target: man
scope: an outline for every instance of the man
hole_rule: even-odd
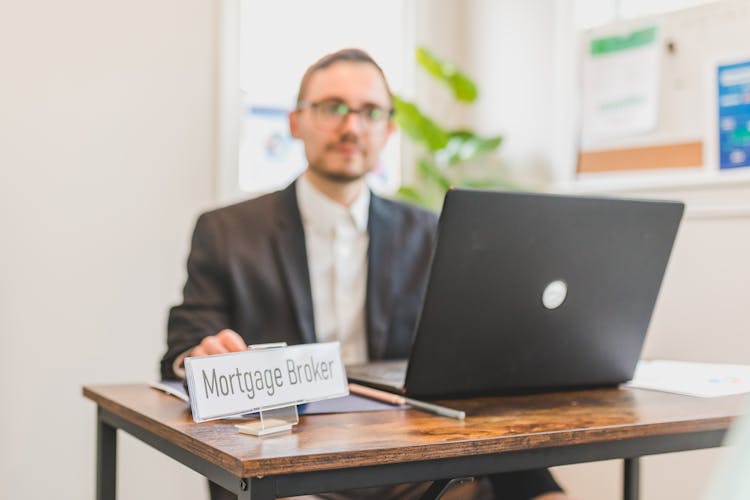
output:
[[[248,343],[282,342],[294,343],[340,340],[345,364],[408,356],[419,302],[423,293],[436,229],[436,216],[418,208],[380,198],[369,191],[363,177],[375,168],[379,154],[393,130],[391,94],[381,68],[366,53],[351,48],[324,57],[308,69],[301,82],[296,109],[288,115],[292,136],[303,141],[308,165],[306,171],[287,189],[202,215],[195,226],[183,303],[171,310],[168,325],[168,350],[162,361],[162,377],[183,376],[183,358],[245,350]],[[565,498],[547,471],[492,475],[493,486],[508,498],[548,500]],[[212,484],[212,498],[219,499],[225,493]],[[398,494],[378,491],[379,498]]]

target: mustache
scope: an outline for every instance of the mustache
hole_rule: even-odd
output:
[[[356,135],[352,134],[345,133],[340,136],[339,140],[333,143],[328,144],[327,149],[334,149],[342,145],[353,145],[357,146],[361,143]]]

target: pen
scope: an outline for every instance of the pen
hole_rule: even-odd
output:
[[[352,383],[349,383],[349,389],[352,393],[394,405],[404,405],[406,398],[400,395]]]
[[[406,403],[416,408],[443,416],[463,420],[465,417],[465,411],[457,410],[434,404],[412,399],[413,398],[404,398]]]
[[[349,383],[349,389],[351,393],[367,397],[395,405],[400,405],[407,404],[416,408],[442,416],[463,420],[465,417],[465,412],[430,403],[425,402],[402,396],[388,392],[352,383]]]

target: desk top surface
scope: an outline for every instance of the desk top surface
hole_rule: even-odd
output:
[[[613,440],[726,429],[743,408],[744,396],[698,398],[643,390],[611,388],[517,396],[492,397],[442,401],[447,406],[465,410],[467,415],[464,421],[437,416],[412,409],[371,412],[303,416],[293,432],[271,437],[259,438],[238,433],[232,421],[193,422],[187,403],[142,384],[83,387],[83,394],[104,409],[206,459],[239,476],[246,477],[452,457],[601,442]]]

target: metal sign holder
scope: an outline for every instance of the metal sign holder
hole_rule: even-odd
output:
[[[248,434],[260,437],[291,431],[293,426],[298,424],[299,420],[297,406],[297,404],[278,408],[259,411],[259,419],[249,422],[241,424],[235,424],[240,433]]]
[[[242,433],[260,437],[291,431],[293,426],[299,424],[299,418],[297,404],[285,406],[259,410],[259,417],[257,420],[236,425],[235,427]],[[276,343],[258,344],[248,346],[248,350],[256,350],[280,348],[287,346],[286,342],[280,342]]]

